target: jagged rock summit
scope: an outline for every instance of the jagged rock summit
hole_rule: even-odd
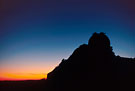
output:
[[[92,90],[97,88],[101,88],[105,89],[113,86],[115,88],[119,86],[119,84],[123,84],[126,82],[128,82],[135,81],[135,59],[129,58],[125,58],[117,56],[116,57],[113,51],[112,52],[112,47],[111,47],[109,38],[103,33],[102,32],[100,33],[94,33],[90,39],[89,38],[88,44],[84,44],[82,45],[73,52],[73,53],[67,60],[63,59],[61,63],[51,72],[49,73],[47,77],[48,85],[48,89],[51,91],[65,91],[82,90]]]

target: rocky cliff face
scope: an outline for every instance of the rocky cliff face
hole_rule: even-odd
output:
[[[64,58],[62,61],[53,71],[49,73],[47,79],[48,85],[48,89],[51,91],[60,91],[87,90],[95,90],[99,88],[104,89],[115,87],[113,88],[120,87],[119,83],[122,86],[128,82],[134,82],[135,80],[135,59],[130,58],[126,58],[115,56],[114,52],[112,51],[112,47],[111,47],[109,38],[103,33],[94,33],[92,37],[89,40],[88,44],[84,44],[82,45],[74,51],[72,55],[66,60]]]

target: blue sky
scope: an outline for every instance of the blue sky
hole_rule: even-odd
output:
[[[89,39],[94,32],[105,32],[108,37],[110,38],[113,49],[116,55],[127,57],[135,57],[135,10],[134,1],[130,0],[72,0],[32,0],[19,0],[21,1],[15,0],[1,0],[0,15],[0,62],[0,66],[4,68],[11,66],[11,69],[15,65],[21,66],[23,62],[24,66],[28,63],[32,65],[32,62],[39,63],[41,63],[37,65],[45,64],[45,66],[50,66],[51,70],[55,64],[56,65],[64,58],[68,58],[77,47],[83,43],[87,43]]]

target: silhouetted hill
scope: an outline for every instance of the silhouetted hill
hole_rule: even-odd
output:
[[[82,45],[73,52],[73,53],[67,60],[63,59],[61,63],[51,72],[48,74],[47,79],[48,91],[76,91],[81,90],[79,91],[99,90],[97,89],[104,90],[109,90],[113,89],[116,90],[116,88],[123,89],[121,88],[126,89],[126,87],[132,87],[132,85],[134,85],[135,79],[135,59],[130,58],[126,58],[118,56],[116,56],[112,50],[112,47],[111,47],[109,38],[103,33],[94,33],[90,39],[89,40],[88,44],[84,44]],[[132,83],[133,81],[133,84],[130,84]]]

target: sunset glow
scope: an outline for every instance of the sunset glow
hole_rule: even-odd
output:
[[[26,64],[28,65],[24,64],[19,64],[15,65],[17,64],[13,65],[15,64],[10,64],[10,66],[6,67],[3,66],[6,64],[3,64],[0,68],[1,69],[0,72],[0,81],[11,80],[36,80],[45,79],[47,78],[47,74],[54,69],[54,68],[57,64],[58,63],[53,63],[48,66],[43,62],[43,64],[37,63],[33,63],[32,65],[28,64],[30,65]]]
[[[4,73],[6,74],[1,74],[0,80],[39,80],[45,78],[46,80],[47,75],[45,74],[18,74],[8,73]]]
[[[48,73],[54,69],[61,61],[62,59],[66,59],[70,57],[75,49],[79,47],[82,44],[87,44],[89,39],[94,32],[104,32],[109,38],[111,42],[111,45],[115,54],[126,57],[135,57],[135,9],[134,0],[92,0],[65,0],[61,1],[53,0],[0,0],[0,80],[34,80],[39,79],[46,78]]]

